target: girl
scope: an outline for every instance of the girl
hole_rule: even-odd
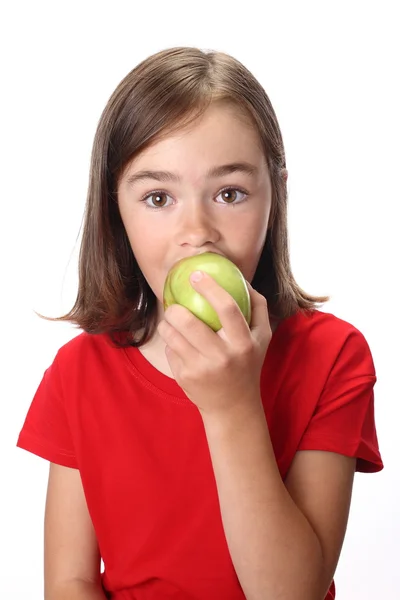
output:
[[[287,231],[287,176],[284,147],[276,116],[265,91],[246,68],[228,55],[178,47],[152,56],[130,72],[113,93],[100,119],[94,142],[79,269],[79,289],[75,306],[62,319],[75,323],[84,331],[62,347],[43,377],[31,405],[17,445],[50,461],[45,518],[45,600],[244,600],[319,600],[335,598],[334,576],[346,529],[355,471],[374,472],[382,469],[374,421],[375,368],[369,347],[362,333],[350,324],[316,307],[330,298],[309,296],[295,281],[290,268]],[[224,255],[240,268],[249,284],[253,317],[249,328],[234,301],[208,274],[192,273],[191,284],[216,309],[223,327],[216,334],[182,306],[174,305],[163,312],[162,293],[167,272],[178,259],[209,251]]]

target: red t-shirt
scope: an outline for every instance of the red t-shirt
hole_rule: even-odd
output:
[[[223,529],[214,474],[202,420],[197,407],[188,399],[175,381],[155,369],[136,348],[121,349],[114,347],[107,336],[81,333],[59,350],[52,365],[47,369],[34,397],[18,440],[18,446],[57,464],[79,469],[105,568],[102,578],[105,591],[112,600],[245,600],[231,560]],[[300,312],[281,322],[270,341],[261,377],[262,398],[277,461],[283,480],[297,450],[326,450],[357,458],[357,471],[374,472],[383,469],[377,441],[374,417],[374,386],[376,379],[372,356],[364,336],[355,327],[331,314],[317,311],[310,317]],[[333,582],[328,599],[334,598]]]

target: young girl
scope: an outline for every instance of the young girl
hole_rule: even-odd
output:
[[[45,519],[45,600],[266,600],[319,600],[335,598],[334,576],[346,529],[355,471],[374,472],[382,469],[374,421],[375,369],[370,349],[362,333],[349,323],[316,308],[330,298],[309,296],[295,281],[290,268],[287,229],[287,176],[284,147],[276,115],[264,90],[245,67],[226,54],[179,47],[153,55],[134,69],[117,87],[103,113],[95,136],[80,260],[78,299],[69,314],[60,318],[77,324],[83,331],[60,349],[39,385],[18,440],[18,446],[49,460],[50,466]],[[207,274],[193,273],[191,284],[216,309],[223,327],[217,334],[185,308],[175,305],[163,311],[163,286],[168,271],[179,259],[209,251],[226,256],[238,266],[249,284],[253,317],[249,328],[233,299]]]

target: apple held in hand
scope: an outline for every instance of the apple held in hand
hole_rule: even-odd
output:
[[[243,275],[236,265],[225,257],[215,253],[207,252],[198,255],[182,259],[175,264],[168,273],[164,286],[163,301],[165,310],[172,304],[179,304],[185,307],[215,331],[221,330],[221,324],[216,312],[203,296],[194,290],[189,279],[192,272],[199,270],[207,273],[234,298],[249,325],[251,320],[251,304],[249,292]]]

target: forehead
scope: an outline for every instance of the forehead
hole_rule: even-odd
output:
[[[211,165],[222,164],[229,162],[250,162],[260,168],[262,164],[266,164],[259,132],[249,117],[232,105],[214,103],[204,113],[189,125],[181,128],[176,128],[172,133],[165,132],[140,153],[127,165],[126,173],[130,174],[134,170],[145,168],[176,168],[179,164],[182,168],[189,163],[194,167],[205,168]],[[195,159],[196,165],[192,164]]]

